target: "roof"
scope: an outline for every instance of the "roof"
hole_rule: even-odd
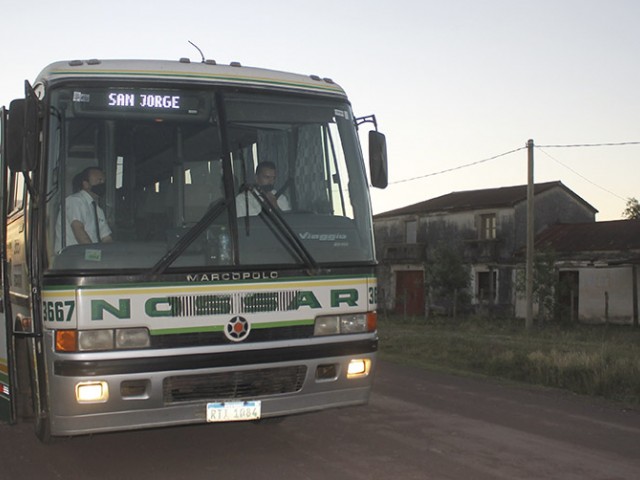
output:
[[[560,253],[620,251],[640,250],[640,220],[619,220],[613,221],[571,224],[557,224],[546,229],[536,237],[535,246],[539,248],[548,248]]]
[[[411,205],[375,215],[373,219],[381,219],[404,215],[432,213],[456,212],[495,208],[504,208],[513,207],[527,199],[527,185],[504,187],[457,192],[453,192],[445,195]],[[568,188],[559,181],[539,183],[534,185],[534,196],[555,188],[561,188],[595,213],[597,210]]]
[[[41,72],[36,82],[54,82],[60,79],[96,78],[145,79],[156,79],[174,81],[183,81],[203,84],[246,85],[321,93],[345,97],[343,89],[330,79],[312,75],[303,75],[245,66],[235,63],[231,65],[219,65],[212,61],[193,63],[186,61],[146,60],[76,60],[52,63]]]

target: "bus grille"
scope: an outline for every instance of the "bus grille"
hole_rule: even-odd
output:
[[[151,337],[151,347],[156,349],[163,348],[175,348],[201,346],[221,345],[233,343],[221,332],[195,332],[197,333],[154,335]],[[244,343],[251,343],[303,339],[313,337],[314,329],[314,324],[287,327],[267,328],[263,329],[253,328]]]
[[[246,398],[255,398],[264,396],[297,392],[302,388],[306,374],[307,366],[297,366],[241,371],[196,375],[166,377],[163,383],[164,404],[192,401],[211,401]]]
[[[173,296],[167,298],[170,309],[165,313],[173,317],[187,317],[209,315],[232,315],[254,313],[297,311],[300,307],[301,292],[294,290],[274,291],[203,295]]]

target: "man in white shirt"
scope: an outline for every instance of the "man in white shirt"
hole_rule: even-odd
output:
[[[66,198],[65,218],[66,230],[64,247],[79,244],[86,244],[112,241],[111,230],[108,224],[103,210],[98,204],[99,198],[105,195],[105,174],[99,167],[89,167],[78,174],[74,179],[73,185],[76,192]],[[56,226],[56,242],[55,249],[57,253],[62,250],[61,225],[60,214]]]
[[[261,193],[262,197],[274,207],[282,211],[288,211],[292,209],[286,196],[281,195],[276,198],[276,190],[274,189],[276,178],[276,165],[272,162],[265,161],[258,163],[255,174],[255,183]],[[262,209],[261,205],[252,192],[242,192],[236,196],[236,209],[238,217],[255,216],[261,213]]]

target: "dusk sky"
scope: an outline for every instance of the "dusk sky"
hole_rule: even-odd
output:
[[[56,2],[2,0],[0,106],[23,95],[24,79],[33,81],[42,68],[57,60],[147,58],[156,59],[201,58],[191,41],[219,63],[238,61],[245,65],[331,77],[348,92],[356,116],[375,114],[388,142],[390,187],[372,193],[375,214],[456,191],[525,184],[527,180],[527,139],[535,140],[535,182],[560,181],[600,211],[597,220],[620,219],[628,197],[640,198],[640,61],[640,2],[633,0],[461,0],[435,1],[326,0],[318,3],[283,0],[221,2],[146,0],[95,2],[64,0]]]

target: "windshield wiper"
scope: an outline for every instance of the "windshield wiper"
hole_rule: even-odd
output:
[[[272,225],[282,237],[277,237],[286,247],[285,240],[293,250],[310,271],[317,271],[319,267],[316,261],[296,233],[285,220],[281,212],[278,208],[274,208],[270,202],[261,195],[256,186],[246,185],[245,187],[250,195],[251,193],[260,204],[263,212]]]
[[[211,205],[211,206],[194,226],[189,229],[176,243],[148,272],[152,275],[158,275],[163,273],[198,237],[216,218],[226,211],[226,202],[223,198]]]

